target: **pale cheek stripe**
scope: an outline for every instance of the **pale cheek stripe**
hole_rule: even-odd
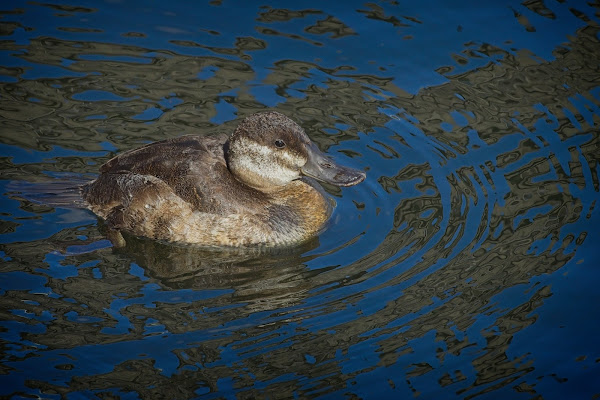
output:
[[[273,154],[274,150],[266,146],[250,141],[245,140],[239,144],[245,149],[243,153],[236,154],[236,163],[244,169],[253,172],[269,181],[280,184],[285,184],[297,178],[300,174],[296,166],[302,165],[304,160],[289,153],[284,151],[276,151],[277,158],[279,158],[281,162],[272,162]]]
[[[298,177],[299,173],[293,170],[271,162],[261,162],[251,157],[242,156],[237,162],[243,169],[251,171],[270,181],[282,183],[280,184],[286,183]]]

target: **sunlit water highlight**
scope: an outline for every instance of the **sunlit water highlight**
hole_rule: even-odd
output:
[[[2,7],[0,57],[0,161],[2,165],[0,235],[1,362],[0,395],[10,398],[357,398],[592,398],[600,395],[600,370],[598,269],[600,140],[599,8],[584,2],[514,2],[484,6],[479,2],[424,4],[369,3],[252,5],[127,2],[123,4],[75,1],[59,4],[19,2]],[[325,187],[337,203],[329,228],[313,241],[290,249],[274,251],[212,251],[127,237],[127,247],[117,249],[108,241],[102,224],[90,212],[69,205],[78,200],[67,188],[93,178],[101,164],[117,153],[151,141],[187,134],[230,132],[243,115],[274,108],[295,119],[321,148],[340,161],[366,171],[368,180],[352,188]],[[41,192],[63,192],[62,204]]]

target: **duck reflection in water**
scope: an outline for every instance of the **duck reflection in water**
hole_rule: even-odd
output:
[[[82,195],[89,208],[106,221],[107,226],[115,232],[125,231],[140,236],[172,242],[191,243],[206,246],[265,246],[272,247],[289,245],[306,241],[323,230],[332,210],[331,202],[312,178],[338,186],[352,186],[366,179],[364,172],[337,164],[321,152],[300,126],[284,115],[271,111],[258,113],[245,118],[229,138],[225,135],[211,136],[191,135],[152,143],[116,156],[101,167],[99,177],[82,187]]]
[[[325,270],[314,271],[306,267],[306,263],[316,256],[304,254],[318,247],[318,238],[313,238],[296,246],[281,248],[224,248],[212,249],[204,247],[174,244],[136,236],[123,232],[125,245],[121,247],[113,247],[111,252],[105,252],[105,256],[114,261],[115,265],[129,264],[132,260],[143,269],[145,275],[164,290],[179,290],[186,289],[199,290],[226,291],[210,300],[211,307],[227,306],[233,304],[243,304],[247,311],[263,311],[296,304],[307,295],[308,290],[315,285],[315,277]],[[101,231],[107,228],[101,223]],[[122,258],[125,262],[116,261]]]

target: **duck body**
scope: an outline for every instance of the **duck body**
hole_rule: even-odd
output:
[[[101,167],[99,178],[82,187],[82,195],[89,209],[105,220],[110,229],[124,230],[139,236],[173,242],[191,243],[208,246],[283,246],[307,240],[323,229],[331,213],[332,205],[314,181],[302,176],[306,175],[344,186],[358,183],[364,179],[364,173],[350,168],[338,166],[319,152],[301,128],[288,118],[276,112],[266,112],[247,117],[231,136],[184,136],[149,144],[114,157]]]

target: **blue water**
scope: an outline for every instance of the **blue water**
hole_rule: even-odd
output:
[[[12,2],[0,10],[0,249],[1,355],[0,398],[268,398],[577,399],[600,397],[599,271],[600,109],[598,6],[581,1],[547,2],[272,2],[105,2],[72,0],[59,3]],[[112,245],[102,222],[81,206],[70,187],[94,178],[100,165],[118,153],[152,141],[187,134],[231,133],[241,117],[267,109],[276,109],[297,121],[314,141],[334,159],[367,172],[367,181],[350,188],[325,187],[337,204],[328,229],[312,241],[283,251],[211,251],[128,237],[125,248]]]

